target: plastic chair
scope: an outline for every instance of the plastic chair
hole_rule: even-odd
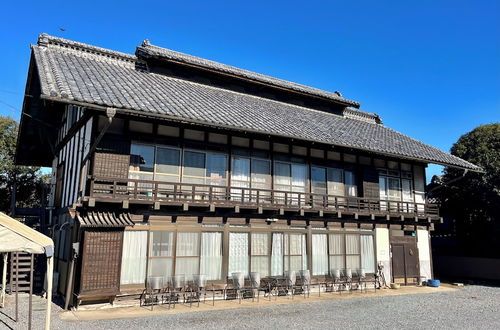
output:
[[[151,306],[151,310],[153,310],[154,304],[159,304],[161,296],[162,298],[164,278],[160,276],[149,276],[146,281],[146,287],[141,295],[140,300],[140,306],[144,306],[149,303]]]
[[[241,304],[242,296],[242,291],[244,290],[245,278],[244,273],[240,272],[235,272],[233,273],[232,274],[232,278],[234,290],[236,291],[236,295],[239,300],[240,305]]]
[[[183,297],[183,302],[187,301],[186,300],[186,282],[185,275],[175,275],[171,277],[171,279],[168,291],[167,298],[169,306],[173,303],[173,307],[175,308],[175,303],[176,305],[179,301],[181,296]]]
[[[304,298],[306,298],[310,296],[311,278],[310,271],[308,270],[301,270],[300,269],[299,274],[301,281],[301,290],[302,290],[304,294]],[[321,290],[321,284],[319,284],[319,293]]]

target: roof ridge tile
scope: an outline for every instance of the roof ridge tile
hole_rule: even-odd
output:
[[[52,45],[57,46],[71,50],[74,50],[89,53],[119,60],[127,62],[134,63],[137,61],[137,57],[133,55],[100,47],[87,44],[49,35],[45,33],[41,33],[38,38],[38,46],[48,48]]]

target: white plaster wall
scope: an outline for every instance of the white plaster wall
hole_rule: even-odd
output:
[[[388,284],[392,281],[391,276],[390,248],[389,235],[389,230],[386,228],[375,228],[376,247],[376,251],[377,265],[380,261],[384,266],[384,274],[387,284]]]
[[[417,230],[417,246],[419,251],[420,271],[420,276],[425,276],[426,279],[432,279],[431,257],[430,253],[431,253],[430,249],[429,240],[430,239],[428,230]]]

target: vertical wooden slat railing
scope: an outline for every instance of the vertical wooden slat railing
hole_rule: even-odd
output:
[[[224,203],[245,205],[250,204],[283,207],[294,209],[329,209],[362,213],[379,214],[394,214],[439,216],[438,205],[426,202],[418,203],[405,201],[383,200],[370,198],[347,196],[338,196],[303,192],[285,191],[278,191],[267,189],[260,189],[244,187],[233,187],[199,184],[131,179],[119,180],[112,178],[90,177],[90,197],[137,200],[145,199],[155,201],[168,201],[202,203]]]

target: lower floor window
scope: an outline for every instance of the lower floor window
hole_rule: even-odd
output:
[[[367,273],[375,273],[374,235],[348,232],[342,233],[325,232],[312,234],[310,254],[312,265],[308,265],[307,234],[302,231],[266,232],[228,232],[227,255],[223,256],[223,232],[217,231],[124,231],[121,272],[121,285],[143,284],[147,276],[161,276],[167,281],[172,275],[185,275],[189,281],[194,275],[201,274],[207,275],[207,280],[223,280],[222,269],[229,276],[235,272],[243,272],[247,277],[250,272],[258,272],[262,277],[283,275],[287,271],[311,270],[311,274],[316,276],[327,275],[335,269],[351,269],[355,271],[362,269]]]
[[[147,241],[147,231],[125,231],[123,238],[122,263],[121,270],[121,275],[120,284],[143,284],[146,273]]]
[[[207,276],[207,280],[217,280],[221,279],[222,258],[222,232],[184,232],[162,231],[152,231],[150,235],[150,248],[148,276],[163,276],[166,282],[172,275],[185,275],[188,280],[192,279],[195,274],[203,274]]]
[[[313,275],[325,275],[336,269],[350,269],[354,271],[362,269],[367,273],[375,273],[375,253],[374,248],[373,235],[357,234],[312,234],[312,245]]]

